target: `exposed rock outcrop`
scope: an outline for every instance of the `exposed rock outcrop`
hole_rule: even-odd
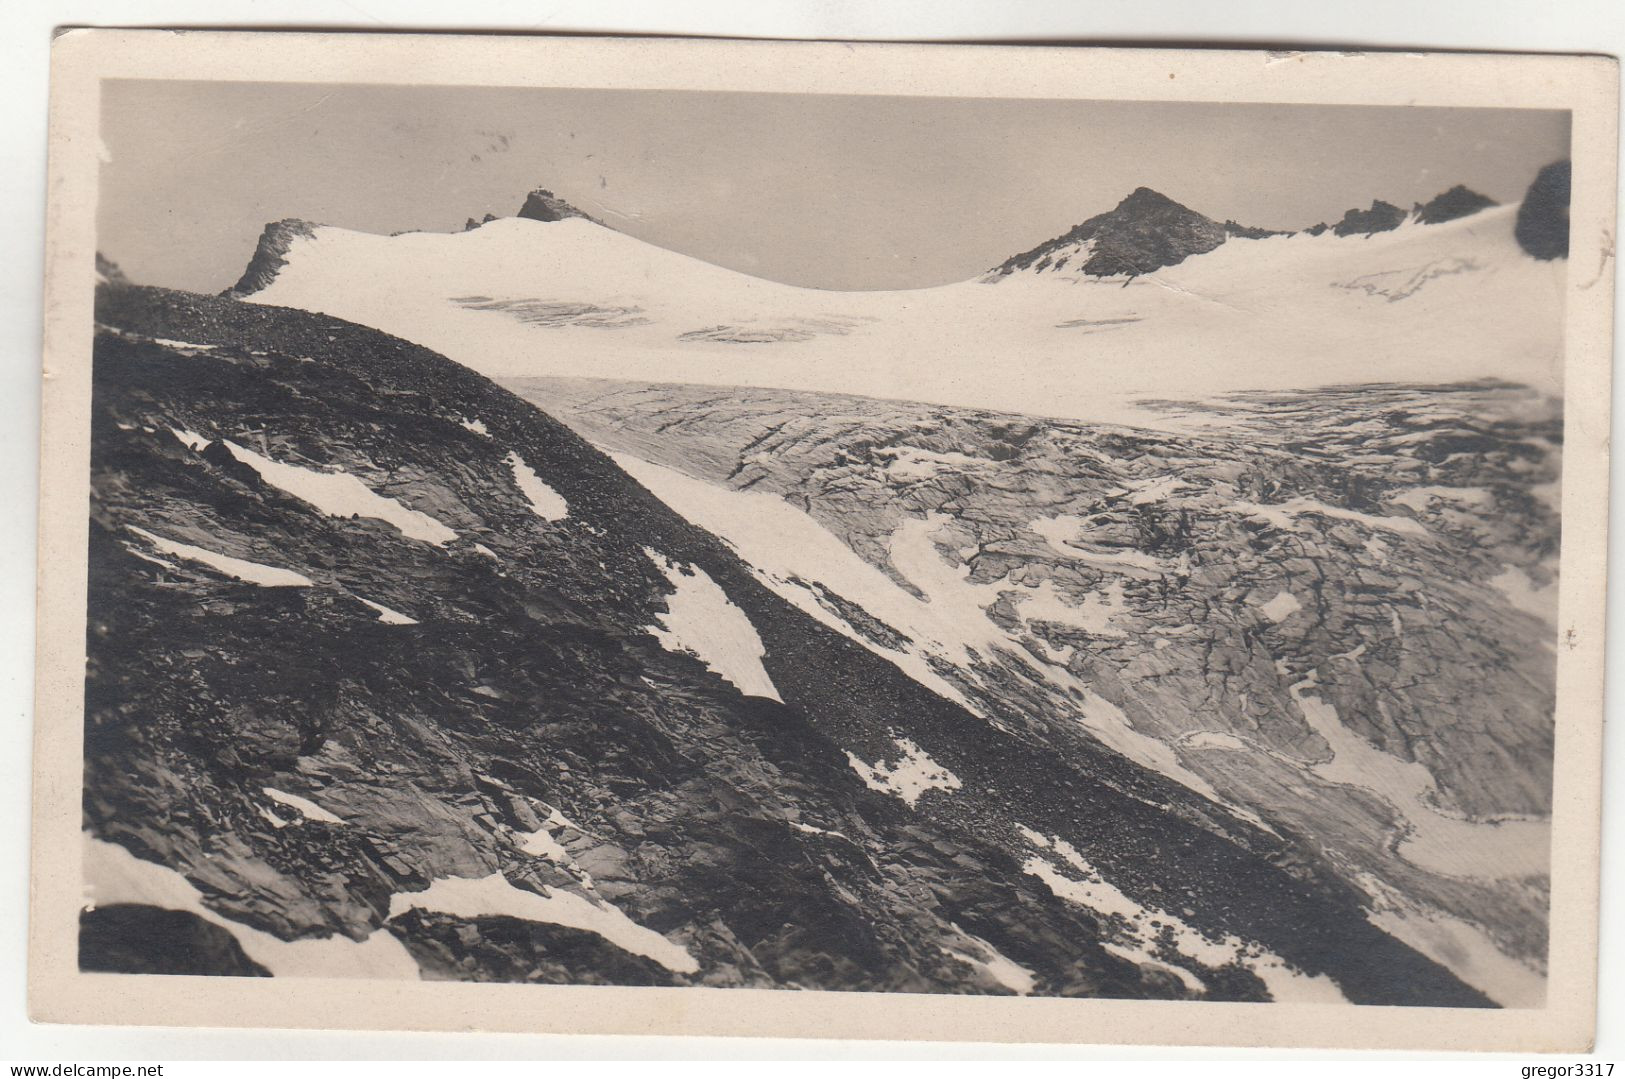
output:
[[[554,222],[571,218],[581,218],[601,224],[598,220],[583,212],[545,188],[538,188],[530,193],[516,216],[522,218],[544,222]]]
[[[1565,160],[1545,166],[1532,183],[1519,209],[1515,232],[1518,242],[1525,252],[1538,259],[1549,260],[1568,257],[1569,248],[1569,215],[1571,180],[1571,162]]]
[[[1340,221],[1330,228],[1337,236],[1370,235],[1398,228],[1406,220],[1406,213],[1399,207],[1380,199],[1374,201],[1367,210],[1349,209]]]
[[[113,973],[266,977],[270,971],[249,959],[231,933],[193,913],[137,904],[117,904],[83,911],[80,917],[79,960],[82,970]]]
[[[254,253],[239,280],[223,294],[232,297],[252,294],[268,286],[286,264],[286,255],[297,240],[312,238],[318,225],[301,219],[289,218],[266,224],[258,241]]]
[[[1419,203],[1413,208],[1412,219],[1421,224],[1436,224],[1465,217],[1498,205],[1495,201],[1462,185],[1458,184],[1425,203]]]
[[[116,262],[108,258],[98,250],[95,255],[95,270],[98,284],[127,285],[131,283],[128,278]]]
[[[1015,256],[989,271],[984,280],[997,281],[1016,272],[1053,273],[1068,270],[1096,277],[1139,276],[1216,249],[1228,239],[1256,240],[1296,234],[1292,231],[1248,226],[1229,218],[1221,224],[1150,189],[1141,186],[1111,211],[1092,217],[1062,235]],[[1302,230],[1307,235],[1367,236],[1396,229],[1409,217],[1421,224],[1436,224],[1464,217],[1496,205],[1492,200],[1459,184],[1423,203],[1418,203],[1410,215],[1394,204],[1375,199],[1368,209],[1349,209],[1337,223],[1319,223]]]

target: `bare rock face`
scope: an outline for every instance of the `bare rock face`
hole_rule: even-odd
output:
[[[1568,257],[1569,248],[1569,213],[1571,178],[1571,162],[1561,161],[1544,167],[1533,182],[1519,209],[1515,232],[1519,245],[1533,257],[1544,260]]]
[[[190,896],[242,942],[249,962],[279,975],[277,941],[323,941],[322,954],[385,954],[425,978],[1265,1000],[1262,957],[1359,1002],[1486,1006],[1487,997],[1369,920],[1369,902],[1285,828],[1271,828],[1136,761],[1038,707],[1020,724],[1003,693],[984,688],[976,711],[925,685],[861,639],[790,601],[721,539],[682,518],[576,433],[489,381],[422,348],[328,317],[156,289],[102,288],[95,358],[86,725],[86,831]],[[985,546],[972,572],[987,580],[996,565],[1060,574],[1029,554],[1039,541],[969,511],[1105,481],[1041,476],[1052,436],[1028,421],[996,419],[938,432],[1022,465],[998,498],[943,476],[908,505],[966,506],[956,527]],[[1107,508],[1118,547],[1155,543],[1159,559],[1204,541],[1204,529],[1130,508]],[[807,447],[860,477],[882,447],[803,430]],[[866,504],[818,499],[873,541],[897,492],[878,489]],[[1133,923],[1076,898],[1100,879],[1150,913]],[[695,595],[714,597],[707,627],[734,626],[730,648],[702,641],[683,618]],[[994,652],[985,685],[1034,694],[1034,680]],[[1315,737],[1281,718],[1270,743],[1316,751]],[[91,920],[82,958],[93,966],[105,933]],[[1056,588],[1088,587],[1094,572],[1080,562]],[[1130,441],[1110,441],[1114,459],[1157,454]],[[755,693],[741,691],[739,664],[759,664]],[[1261,643],[1266,631],[1250,622],[1236,637]],[[1318,651],[1289,658],[1306,672]]]
[[[79,958],[81,969],[96,972],[261,977],[269,976],[269,970],[249,959],[231,933],[193,913],[137,904],[118,904],[86,910],[81,915]]]

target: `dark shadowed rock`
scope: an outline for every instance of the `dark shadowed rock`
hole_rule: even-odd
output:
[[[974,673],[945,666],[939,673],[1009,726],[1053,747],[1071,744],[1048,720],[1071,715],[1066,678],[1079,677],[1142,732],[1175,746],[1214,736],[1232,748],[1191,755],[1187,763],[1218,791],[1293,834],[1315,837],[1343,873],[1377,877],[1435,908],[1488,928],[1508,952],[1539,962],[1546,949],[1544,905],[1529,902],[1525,881],[1476,882],[1422,869],[1394,851],[1393,806],[1352,786],[1321,784],[1303,764],[1325,756],[1296,699],[1307,679],[1356,736],[1433,775],[1433,803],[1478,820],[1550,813],[1553,653],[1526,643],[1550,632],[1501,591],[1509,566],[1547,586],[1559,530],[1556,511],[1539,492],[1559,478],[1562,417],[1530,391],[1491,383],[1433,386],[1380,385],[1247,395],[1232,404],[1204,404],[1224,421],[1183,435],[940,406],[776,390],[531,379],[510,384],[602,445],[742,491],[778,494],[813,516],[884,573],[900,527],[924,517],[936,521],[938,552],[1003,631],[1031,642],[1023,652],[993,653]],[[864,634],[844,597],[822,589],[816,602]],[[1078,530],[1060,546],[1034,522],[1060,513]],[[1284,616],[1263,606],[1283,595],[1302,597],[1303,607]],[[1111,595],[1109,619],[1079,619]],[[1072,605],[1039,605],[1034,591]]]
[[[1462,185],[1458,184],[1425,203],[1416,205],[1412,213],[1416,221],[1423,224],[1436,224],[1465,217],[1497,205],[1495,201]]]
[[[554,222],[572,218],[579,218],[600,223],[594,218],[578,209],[566,201],[554,195],[549,189],[537,188],[529,194],[517,215],[518,217],[543,222]]]
[[[129,280],[117,263],[107,257],[98,250],[95,255],[95,267],[98,283],[115,286],[121,286],[130,284]]]
[[[1137,276],[1184,261],[1187,257],[1215,249],[1226,241],[1226,227],[1151,189],[1141,186],[1108,212],[1090,218],[1064,234],[1007,260],[989,272],[992,280],[1023,270],[1061,270],[1070,265],[1090,276]]]
[[[1337,236],[1369,235],[1394,229],[1404,222],[1406,215],[1400,207],[1381,200],[1374,200],[1370,208],[1364,210],[1350,209],[1332,229]]]
[[[80,916],[79,965],[82,971],[182,975],[269,976],[268,970],[249,959],[231,933],[191,912],[134,904],[120,904],[83,911]]]
[[[1544,167],[1531,185],[1519,210],[1515,230],[1516,237],[1523,250],[1537,259],[1548,260],[1567,257],[1569,249],[1569,218],[1571,183],[1571,161],[1565,160]]]
[[[269,286],[286,263],[286,256],[295,240],[313,237],[317,226],[305,220],[289,218],[266,225],[257,244],[255,252],[237,283],[223,294],[230,296],[246,296]]]

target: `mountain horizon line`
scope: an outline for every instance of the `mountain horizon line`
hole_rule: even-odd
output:
[[[1349,207],[1341,218],[1294,230],[1248,226],[1228,217],[1220,222],[1146,185],[1138,186],[1110,209],[1091,216],[1065,232],[1015,254],[972,278],[991,284],[1019,272],[1060,272],[1070,266],[1088,277],[1137,277],[1216,249],[1228,241],[1331,234],[1342,238],[1371,236],[1410,224],[1435,226],[1503,205],[1459,182],[1407,210],[1376,197],[1367,208]],[[1567,255],[1568,160],[1544,166],[1519,205],[1519,242],[1535,258],[1548,259]],[[274,277],[292,240],[329,226],[290,216],[266,224],[241,278],[223,293],[242,296],[259,290]],[[518,210],[508,218],[551,223],[577,218],[617,233],[623,231],[584,210],[542,185],[529,190]],[[505,218],[487,211],[480,219],[469,217],[460,232],[469,232]],[[1529,222],[1524,221],[1531,195],[1539,201]],[[389,234],[395,236],[438,231],[411,229]],[[812,289],[831,292],[876,290]]]

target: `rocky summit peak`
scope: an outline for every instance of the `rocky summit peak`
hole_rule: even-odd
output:
[[[994,280],[1023,269],[1038,272],[1063,270],[1070,265],[1090,276],[1137,276],[1181,262],[1191,255],[1211,251],[1226,241],[1226,227],[1150,188],[1141,185],[1109,211],[1088,219],[1062,235],[1008,260],[990,272]]]
[[[1392,231],[1405,221],[1405,212],[1395,205],[1377,198],[1366,211],[1355,208],[1349,209],[1338,223],[1332,226],[1332,230],[1337,236],[1372,235],[1378,232]]]
[[[517,216],[521,218],[545,222],[554,222],[572,218],[579,218],[599,223],[596,219],[578,209],[563,199],[556,196],[551,190],[538,187],[528,195]]]

